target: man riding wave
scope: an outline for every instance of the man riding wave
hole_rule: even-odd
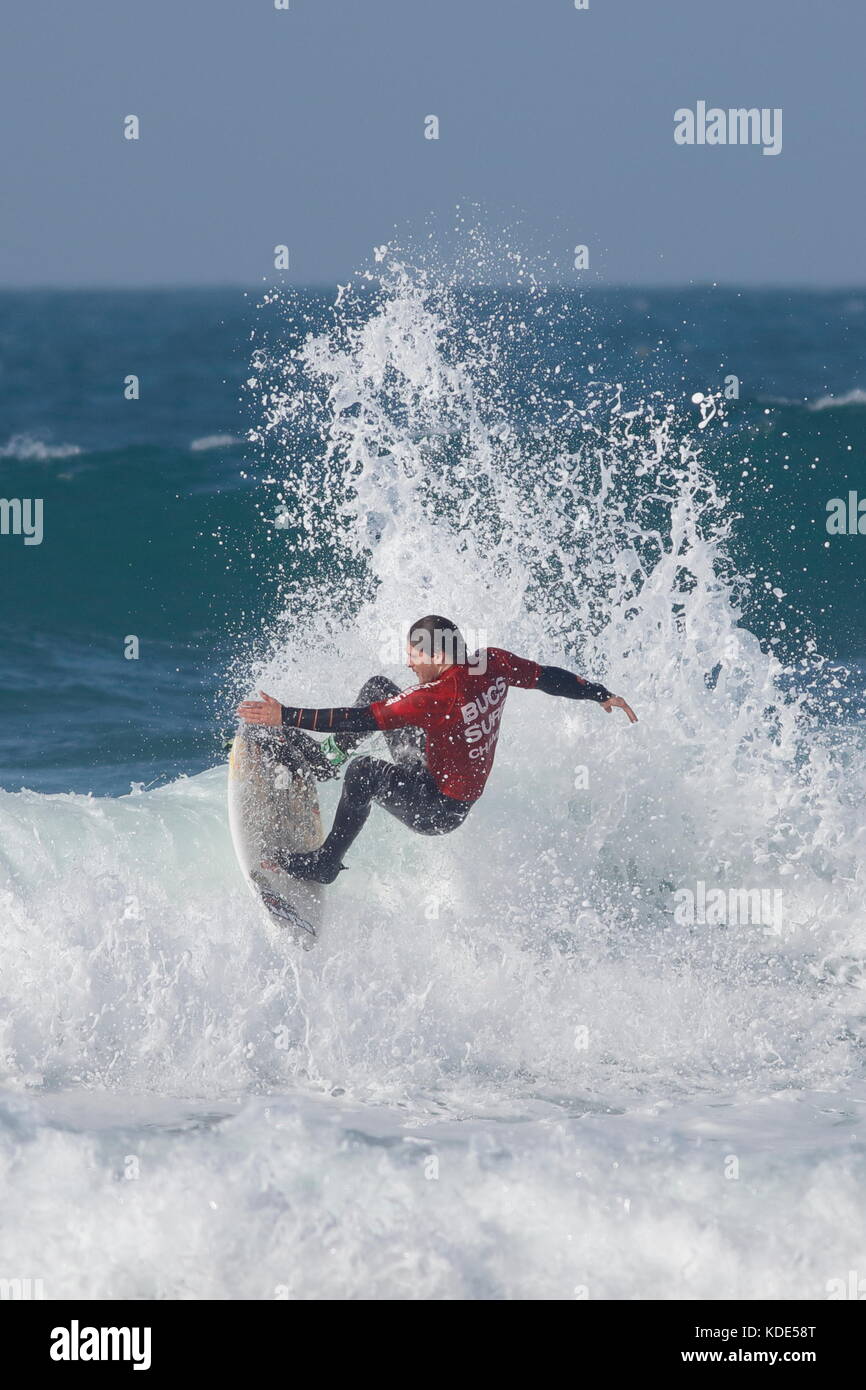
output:
[[[291,855],[275,848],[274,861],[293,877],[331,884],[344,866],[342,859],[366,822],[374,801],[419,834],[442,835],[459,827],[482,794],[494,760],[503,711],[509,688],[515,686],[566,698],[593,700],[609,713],[619,707],[633,723],[638,718],[626,702],[603,687],[555,666],[543,666],[500,648],[485,648],[469,657],[460,631],[452,621],[432,614],[413,623],[408,636],[407,663],[420,684],[405,693],[383,675],[366,681],[354,706],[314,709],[285,706],[261,691],[261,699],[241,702],[236,714],[249,724],[281,728],[286,739],[302,743],[311,766],[328,777],[371,732],[383,731],[394,762],[365,756],[354,758],[345,771],[342,794],[331,831],[319,850]],[[296,731],[326,733],[324,745]]]

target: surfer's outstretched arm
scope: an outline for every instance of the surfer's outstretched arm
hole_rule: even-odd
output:
[[[637,717],[626,702],[620,697],[612,694],[603,684],[589,681],[569,671],[553,666],[544,666],[503,649],[488,649],[488,653],[496,656],[499,668],[508,685],[528,689],[536,689],[548,694],[573,699],[589,700],[599,704],[610,714],[614,708],[622,708],[631,722],[637,722]]]
[[[343,732],[364,733],[377,731],[378,727],[369,705],[312,709],[283,706],[273,697],[260,691],[261,699],[242,702],[237,709],[238,717],[249,723],[270,726],[283,726],[318,732]]]
[[[564,669],[551,666],[543,666],[540,671],[535,688],[551,695],[574,699],[587,699],[597,702],[610,714],[615,707],[623,709],[631,722],[637,722],[637,717],[632,709],[621,697],[613,695],[601,684],[588,681]]]

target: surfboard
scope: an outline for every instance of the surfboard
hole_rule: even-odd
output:
[[[249,887],[266,912],[271,924],[289,933],[303,949],[311,949],[320,935],[323,911],[323,885],[297,880],[279,869],[264,869],[263,864],[277,847],[290,853],[312,850],[322,844],[323,834],[315,778],[303,759],[284,743],[279,732],[240,724],[232,745],[228,773],[228,820],[236,856]]]

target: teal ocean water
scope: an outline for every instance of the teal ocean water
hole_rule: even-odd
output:
[[[272,530],[272,494],[263,481],[281,472],[285,442],[258,449],[245,438],[262,423],[259,403],[246,388],[252,351],[265,340],[288,350],[329,319],[334,292],[297,293],[266,305],[237,290],[181,292],[4,293],[0,298],[0,496],[44,499],[44,542],[28,547],[14,536],[0,537],[4,678],[0,692],[0,785],[59,791],[118,792],[210,766],[234,691],[227,672],[282,608],[288,575],[313,583],[332,569],[332,554],[298,551],[296,530]],[[546,416],[538,397],[538,362],[554,369],[570,400],[602,381],[620,384],[627,398],[647,401],[658,390],[697,419],[692,393],[722,390],[729,374],[739,377],[739,399],[727,402],[727,435],[706,438],[703,462],[729,497],[733,550],[743,570],[754,575],[744,608],[752,632],[795,660],[808,633],[826,658],[856,665],[866,650],[862,617],[866,595],[863,537],[827,537],[826,502],[864,485],[866,442],[866,291],[823,293],[704,291],[550,293],[541,312],[526,291],[465,293],[460,311],[468,358],[474,329],[483,333],[502,314],[517,324],[530,314],[529,333],[512,335],[507,408],[513,427],[527,431]],[[320,439],[300,429],[285,466],[310,485]],[[140,399],[125,400],[123,381],[132,372],[140,378]],[[139,660],[123,659],[127,635],[139,637]],[[461,344],[452,339],[447,354],[459,363]]]

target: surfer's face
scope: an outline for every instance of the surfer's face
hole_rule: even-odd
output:
[[[443,655],[436,655],[407,643],[407,664],[421,684],[437,679],[444,668],[452,664],[451,660]]]

